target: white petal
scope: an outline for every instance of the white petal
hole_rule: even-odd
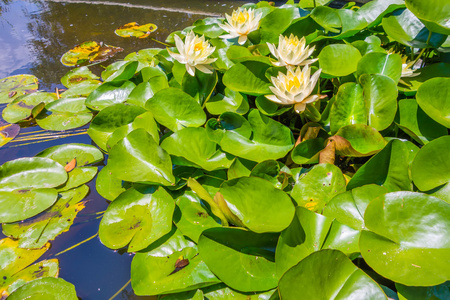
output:
[[[304,111],[306,107],[306,104],[302,103],[298,103],[296,104],[295,104],[294,108],[297,113],[300,113]]]
[[[238,43],[241,45],[245,44],[245,43],[247,40],[247,35],[241,35],[238,40]]]
[[[196,68],[200,71],[207,74],[211,74],[213,73],[212,71],[212,67],[208,65],[204,65],[203,64],[199,65],[196,65],[195,68]]]
[[[187,71],[191,76],[195,76],[195,68],[192,66],[188,64],[186,64],[186,69]]]
[[[175,34],[174,36],[176,47],[179,53],[184,53],[184,48],[185,50],[184,44],[182,40],[179,36]]]
[[[276,103],[283,104],[283,102],[278,99],[275,95],[265,95],[265,97],[271,101],[275,102]]]

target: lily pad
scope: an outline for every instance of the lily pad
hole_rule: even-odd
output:
[[[47,149],[37,154],[36,157],[42,157],[49,158],[55,161],[61,165],[65,166],[75,158],[76,160],[76,165],[79,167],[99,162],[103,160],[103,153],[94,146],[85,144],[77,143],[67,144],[54,146]]]
[[[295,216],[289,227],[282,232],[278,241],[275,257],[277,273],[280,278],[284,275],[283,274],[313,252],[328,248],[337,249],[348,255],[354,254],[359,252],[359,248],[358,244],[360,232],[325,216],[310,211],[302,207],[297,207]]]
[[[448,16],[450,15],[450,9],[448,5],[445,1],[441,0],[422,1],[418,0],[406,0],[405,2],[408,9],[422,21],[427,27],[430,31],[446,35],[450,35],[450,24]]]
[[[387,76],[394,80],[397,84],[401,76],[402,70],[402,59],[400,55],[396,54],[389,54],[378,52],[370,52],[362,57],[358,64],[357,71],[357,75],[358,79],[362,74],[379,74]]]
[[[408,86],[402,85],[398,86],[399,91],[404,93],[407,95],[415,95],[418,89],[422,84],[430,79],[437,77],[450,77],[450,64],[442,62],[440,63],[428,64],[424,67],[420,69],[420,73],[418,76],[410,77],[405,77],[402,79]]]
[[[0,103],[8,103],[12,101],[18,97],[26,94],[30,94],[36,92],[38,88],[38,79],[33,75],[15,75],[13,76],[7,77],[0,80]]]
[[[129,244],[128,248],[128,252],[135,252],[143,249],[172,230],[172,217],[175,206],[175,204],[171,196],[161,187],[157,189],[152,187],[145,189],[138,189],[132,188],[124,192],[115,199],[109,206],[102,219],[99,229],[99,236],[102,243],[109,248],[114,249],[118,249],[124,247]]]
[[[428,80],[419,87],[417,93],[417,102],[422,109],[425,113],[437,122],[449,128],[450,128],[450,104],[448,100],[450,97],[450,78],[433,78]]]
[[[71,87],[62,93],[60,94],[61,98],[82,97],[86,97],[88,96],[101,85],[101,82],[80,82],[80,83],[76,85]]]
[[[230,69],[225,72],[223,79],[223,84],[230,89],[237,92],[243,92],[243,93],[255,96],[270,94],[271,92],[269,88],[270,84],[268,80],[265,76],[265,72],[271,65],[262,62],[252,61],[248,61],[235,64]]]
[[[31,117],[35,117],[43,109],[45,105],[58,99],[55,93],[39,92],[35,92],[37,93],[28,94],[17,98],[10,103],[2,112],[2,116],[7,122],[12,123],[16,123]],[[33,110],[40,105],[42,105],[37,112]]]
[[[361,230],[366,229],[364,222],[364,213],[367,207],[372,200],[387,193],[387,189],[381,186],[371,184],[355,188],[349,191],[340,194],[331,199],[328,203],[323,212],[323,215],[337,220],[341,223],[349,226],[357,230]]]
[[[76,86],[80,84],[90,83],[99,84],[100,82],[98,79],[100,78],[90,71],[88,67],[84,66],[82,67],[76,68],[72,70],[71,70],[67,73],[61,78],[61,82],[66,88],[70,88]]]
[[[219,115],[225,112],[234,112],[242,115],[248,112],[249,108],[248,100],[246,96],[232,90],[228,88],[225,88],[225,95],[217,94],[210,99],[206,104],[206,108],[208,112],[215,115]]]
[[[221,282],[209,269],[198,253],[196,245],[192,242],[184,238],[182,234],[178,231],[172,231],[169,235],[165,237],[158,243],[158,247],[152,249],[147,252],[139,252],[134,257],[131,266],[131,282],[134,292],[138,295],[153,295],[182,292],[213,285]]]
[[[333,77],[341,76],[345,76],[350,74],[356,71],[358,63],[361,58],[361,55],[357,48],[350,45],[344,44],[332,44],[334,45],[329,45],[323,48],[318,57],[319,59],[319,63],[323,73]]]
[[[140,38],[140,39],[148,37],[152,32],[156,31],[157,27],[155,24],[149,23],[144,25],[140,25],[136,22],[131,22],[121,26],[115,30],[115,34],[121,37],[132,37]]]
[[[176,88],[166,88],[158,92],[150,99],[146,103],[145,107],[154,114],[156,121],[174,131],[180,130],[185,127],[197,127],[203,125],[206,120],[206,116],[203,110],[196,100],[186,93]]]
[[[3,224],[3,234],[11,237],[19,241],[18,247],[29,249],[37,249],[42,247],[49,241],[53,239],[60,234],[68,230],[73,223],[74,219],[79,211],[81,211],[85,206],[85,202],[80,201],[87,195],[89,188],[85,185],[78,188],[70,190],[66,192],[61,192],[58,199],[51,208],[35,218],[26,220],[22,222],[9,224]]]
[[[364,217],[365,223],[368,230],[361,233],[360,243],[361,253],[368,265],[384,277],[405,285],[416,286],[427,286],[436,285],[447,281],[450,277],[450,242],[447,237],[450,233],[450,221],[448,217],[450,213],[450,204],[434,197],[419,193],[401,191],[399,192],[389,193],[374,200],[368,205]]]
[[[59,261],[56,259],[51,259],[47,260],[44,260],[34,264],[19,271],[11,276],[5,276],[0,279],[0,297],[6,297],[10,294],[15,290],[28,282],[39,278],[48,277],[58,277],[59,273]]]
[[[107,82],[115,80],[128,80],[132,78],[137,71],[139,64],[137,61],[117,61],[107,66],[103,72],[102,72],[101,76],[104,82]]]
[[[447,280],[447,282],[436,286],[426,287],[411,286],[407,286],[400,284],[396,283],[395,286],[397,290],[400,300],[444,300],[450,298],[450,284]]]
[[[64,192],[80,186],[83,184],[87,183],[93,179],[97,173],[97,167],[76,167],[68,173],[68,179],[66,183],[62,186],[58,187],[57,191],[60,192]]]
[[[12,300],[33,299],[43,299],[66,300],[78,300],[75,289],[74,285],[60,278],[46,277],[44,278],[36,279],[22,286],[13,292],[8,298]]]
[[[412,164],[411,175],[415,185],[422,191],[427,191],[449,182],[450,182],[450,162],[448,159],[448,150],[450,147],[450,136],[447,135],[434,140],[422,147],[417,153]]]
[[[425,144],[448,133],[447,128],[438,123],[427,115],[418,105],[417,101],[414,99],[404,99],[399,101],[399,109],[395,118],[395,122],[399,127],[416,141],[421,144]]]
[[[144,129],[140,128],[135,130],[130,133],[123,139],[110,149],[108,163],[109,169],[113,176],[119,179],[132,182],[148,182],[157,183],[165,185],[170,185],[176,183],[172,173],[172,163],[169,154],[156,143],[151,135],[147,133]]]
[[[278,280],[275,270],[274,253],[270,250],[275,246],[277,238],[277,234],[259,234],[239,228],[212,228],[204,231],[200,237],[198,245],[200,254],[210,269],[219,279],[232,288],[242,292],[263,291],[276,287]]]
[[[409,175],[409,168],[418,150],[416,146],[410,142],[405,141],[405,142],[395,139],[387,144],[382,150],[375,155],[360,168],[357,171],[349,182],[347,188],[348,190],[368,184],[376,184],[386,187],[389,192],[402,190],[405,191],[411,191],[413,187]]]
[[[361,269],[357,268],[347,256],[338,250],[322,250],[313,253],[307,257],[284,274],[279,283],[279,289],[282,299],[298,299],[298,292],[301,291],[303,297],[310,299],[358,299],[363,295],[364,299],[371,300],[388,300],[380,286],[367,275]]]
[[[386,143],[382,135],[375,129],[369,126],[360,124],[356,124],[352,125],[348,125],[340,128],[335,136],[330,137],[330,139],[336,142],[336,154],[349,157],[361,157],[370,156],[378,152],[383,149]]]
[[[61,58],[61,63],[66,66],[76,66],[80,65],[97,63],[105,61],[116,54],[123,51],[123,49],[119,47],[116,47],[103,44],[102,42],[98,43],[95,41],[88,41],[76,46],[72,49],[65,53]]]
[[[19,134],[20,130],[20,126],[16,124],[5,124],[7,125],[0,124],[0,147],[6,144],[12,140]]]
[[[106,108],[97,114],[95,118],[93,119],[87,132],[93,141],[103,150],[107,151],[107,142],[108,140],[116,129],[125,125],[132,123],[136,117],[146,112],[146,110],[140,107],[134,105],[120,104],[116,104]]]
[[[327,203],[336,195],[346,191],[346,181],[340,169],[334,165],[328,164],[318,164],[300,178],[296,183],[291,193],[291,195],[297,203],[298,206],[301,206],[313,211],[317,211],[321,212]]]
[[[289,128],[274,120],[261,114],[257,109],[252,109],[248,115],[248,120],[238,114],[229,112],[224,113],[220,116],[218,121],[214,119],[210,119],[206,125],[208,137],[218,143],[224,151],[243,158],[254,161],[259,162],[270,159],[278,159],[285,156],[292,148],[294,144],[293,135]]]
[[[85,125],[90,122],[93,117],[92,113],[85,105],[85,98],[67,98],[54,101],[46,105],[45,108],[46,112],[37,116],[36,121],[41,128],[49,130],[59,131],[77,128]]]
[[[116,104],[125,102],[130,94],[136,86],[133,82],[125,80],[119,80],[117,81],[105,82],[96,89],[91,93],[89,95],[86,100],[86,106],[94,110],[100,111],[109,106]]]
[[[98,174],[96,181],[96,189],[99,194],[104,198],[111,201],[115,200],[120,194],[126,190],[124,186],[123,181],[114,177],[110,171],[108,166],[104,166]]]
[[[180,165],[188,165],[197,166],[209,171],[221,168],[229,168],[232,162],[234,157],[220,150],[215,142],[208,139],[205,128],[190,128],[188,127],[176,132],[167,138],[161,143],[161,147],[171,155],[175,164]],[[181,161],[178,157],[182,158]],[[188,163],[185,162],[187,159]]]
[[[176,202],[180,210],[181,214],[179,221],[175,221],[177,227],[183,234],[191,239],[196,242],[198,242],[200,236],[203,231],[207,229],[220,226],[208,213],[208,212],[202,203],[200,198],[192,192],[188,191],[178,198]]]

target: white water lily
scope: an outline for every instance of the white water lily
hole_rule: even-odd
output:
[[[213,69],[209,64],[217,60],[217,58],[207,58],[215,51],[215,47],[212,47],[208,41],[206,41],[204,36],[200,37],[196,35],[191,30],[186,36],[184,44],[182,40],[178,35],[174,35],[177,50],[179,51],[179,54],[171,51],[167,49],[169,54],[175,59],[179,62],[186,65],[186,70],[191,76],[195,76],[195,68],[204,73],[211,74]]]
[[[320,69],[310,76],[311,70],[308,64],[302,70],[301,67],[293,68],[289,66],[286,74],[279,72],[277,77],[270,77],[273,85],[270,89],[273,93],[273,95],[265,95],[266,98],[276,103],[284,105],[290,105],[295,104],[294,108],[297,113],[303,112],[306,108],[306,104],[314,102],[319,99],[319,95],[310,95],[316,84],[322,70]]]
[[[412,69],[412,68],[416,62],[417,61],[407,61],[407,57],[406,56],[402,56],[402,70],[401,77],[414,77],[418,75],[420,75],[420,73],[413,73],[416,71]]]
[[[313,63],[319,59],[306,59],[311,56],[315,49],[315,46],[312,47],[306,46],[306,41],[303,36],[299,41],[298,37],[291,34],[289,38],[282,35],[280,35],[279,40],[278,49],[274,44],[268,43],[267,44],[271,53],[278,61],[273,63],[273,65],[278,66],[302,66]]]
[[[220,38],[229,39],[239,37],[238,43],[242,45],[247,41],[247,35],[251,32],[258,29],[260,20],[262,16],[262,13],[255,13],[255,10],[251,9],[245,9],[239,8],[238,10],[234,10],[231,16],[225,13],[226,20],[227,18],[227,23],[218,25],[230,34],[220,36]]]

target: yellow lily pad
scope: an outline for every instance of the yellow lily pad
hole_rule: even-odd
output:
[[[144,25],[140,25],[136,22],[132,22],[121,26],[115,30],[116,35],[120,36],[121,37],[131,37],[133,36],[140,39],[148,37],[149,35],[157,29],[157,25],[150,23]]]
[[[20,130],[20,126],[16,124],[0,124],[0,147],[6,144],[12,140],[19,134]]]
[[[12,101],[19,96],[35,92],[38,88],[38,78],[33,75],[16,75],[0,79],[0,103],[8,103]]]
[[[77,66],[90,64],[102,62],[113,56],[117,53],[123,51],[123,48],[108,45],[101,43],[103,42],[98,43],[95,41],[88,41],[76,46],[72,49],[65,53],[61,58],[61,63],[67,66]]]

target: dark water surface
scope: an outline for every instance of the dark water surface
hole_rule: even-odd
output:
[[[0,0],[0,78],[18,74],[32,74],[39,78],[39,90],[52,91],[57,87],[61,89],[60,78],[71,69],[60,64],[60,56],[76,45],[89,40],[101,41],[107,44],[124,48],[124,51],[105,63],[105,66],[113,61],[124,57],[129,53],[145,48],[165,47],[158,43],[149,39],[125,39],[115,35],[114,30],[121,25],[135,21],[140,24],[155,23],[159,29],[150,36],[162,42],[170,32],[189,26],[197,19],[229,13],[235,8],[245,3],[254,1],[241,1],[175,0],[167,1],[157,0],[101,1],[69,0],[65,1],[55,0],[48,1],[36,0]],[[107,209],[108,202],[96,193],[95,179],[89,183],[90,192],[86,198],[87,202],[86,207],[78,215],[69,231],[62,234],[52,241],[52,246],[39,260],[57,257],[60,261],[60,277],[74,284],[79,297],[84,300],[98,300],[109,299],[129,281],[130,277],[131,254],[113,251],[103,246],[97,237],[65,253],[55,256],[60,252],[96,234],[100,221],[98,213]],[[86,132],[88,126],[64,132],[48,132],[35,127],[22,128],[19,136],[14,140],[0,149],[0,165],[7,161],[22,157],[30,157],[51,146],[68,143],[78,143],[93,144]],[[154,299],[150,297],[136,297],[129,284],[113,299]],[[0,112],[7,105],[0,104]],[[38,138],[29,140],[30,135]],[[99,170],[104,165],[100,163]],[[4,237],[0,232],[0,239]]]

